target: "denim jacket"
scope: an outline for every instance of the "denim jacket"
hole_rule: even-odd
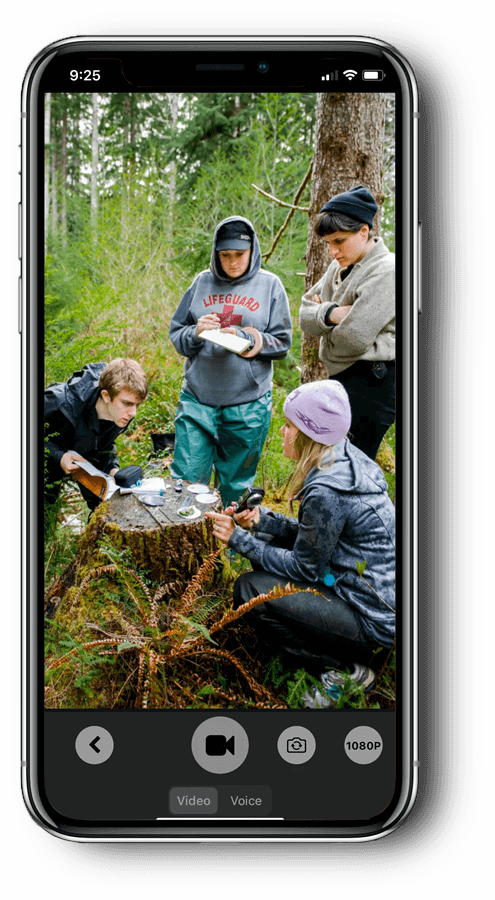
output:
[[[387,494],[387,485],[380,467],[345,438],[325,457],[321,469],[311,469],[297,498],[300,502],[297,520],[262,507],[259,523],[253,533],[237,526],[228,545],[267,571],[280,577],[281,582],[296,581],[317,587],[319,583],[331,585],[336,594],[356,612],[369,639],[379,646],[390,647],[394,642],[395,602],[395,509]],[[358,573],[356,562],[367,563],[363,576]]]

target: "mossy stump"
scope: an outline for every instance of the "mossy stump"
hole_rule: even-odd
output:
[[[185,481],[182,494],[175,492],[171,479],[165,494],[165,505],[153,507],[144,505],[134,494],[115,493],[109,501],[101,504],[93,515],[85,531],[80,538],[78,551],[74,559],[48,589],[45,599],[45,614],[52,619],[68,593],[80,584],[88,571],[109,564],[109,558],[102,551],[102,542],[109,544],[119,553],[125,554],[131,563],[147,578],[158,584],[170,584],[170,596],[179,595],[187,583],[197,572],[206,556],[221,545],[213,535],[212,519],[206,518],[202,509],[200,518],[189,520],[178,515],[178,510],[185,498],[187,486]],[[223,576],[220,570],[215,577],[213,585]],[[200,504],[194,504],[194,495],[189,495],[193,504],[200,508]]]

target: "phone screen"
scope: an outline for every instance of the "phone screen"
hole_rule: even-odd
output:
[[[30,493],[27,572],[30,803],[50,830],[69,835],[181,839],[245,837],[366,837],[388,830],[409,805],[414,779],[411,645],[414,641],[411,538],[414,317],[413,301],[414,117],[407,72],[387,50],[367,45],[142,45],[78,42],[61,45],[32,75],[25,146],[29,193],[25,341]],[[255,484],[265,491],[262,507],[234,516],[229,506]],[[112,476],[128,466],[125,489]]]

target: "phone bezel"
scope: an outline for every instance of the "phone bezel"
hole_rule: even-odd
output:
[[[417,454],[416,445],[417,423],[417,308],[418,304],[417,261],[417,151],[418,97],[414,76],[409,65],[394,48],[378,40],[354,37],[274,37],[265,38],[199,37],[149,37],[77,37],[59,41],[44,49],[31,64],[24,82],[22,96],[22,223],[23,271],[21,303],[23,374],[22,383],[23,415],[23,558],[22,575],[23,609],[22,639],[23,647],[23,726],[22,730],[23,792],[28,808],[36,820],[50,832],[68,839],[91,841],[197,841],[201,840],[244,841],[357,841],[368,840],[390,833],[406,816],[413,803],[417,788],[417,593],[416,584],[417,562],[416,536],[417,528]],[[343,50],[379,48],[392,61],[401,82],[404,107],[402,118],[402,227],[405,266],[402,275],[402,287],[409,299],[407,306],[409,321],[402,331],[407,335],[407,346],[403,346],[403,368],[409,414],[405,417],[406,431],[403,436],[402,479],[409,486],[410,508],[402,523],[404,580],[409,586],[409,611],[402,643],[404,658],[403,706],[401,711],[403,747],[401,795],[392,815],[376,829],[359,826],[338,829],[331,825],[312,828],[279,828],[258,826],[257,836],[250,831],[224,834],[224,829],[199,829],[197,837],[179,827],[165,837],[152,827],[135,834],[128,828],[78,828],[77,833],[62,829],[44,809],[38,786],[38,712],[33,698],[37,693],[37,665],[33,658],[34,620],[37,599],[30,578],[29,565],[37,537],[33,530],[33,516],[28,517],[27,498],[34,472],[29,464],[27,452],[31,431],[37,425],[26,414],[36,372],[36,358],[29,328],[28,302],[37,307],[37,244],[35,204],[36,200],[36,161],[33,157],[33,136],[42,125],[37,122],[37,88],[41,73],[61,48],[80,49],[89,43],[101,51],[106,45],[134,49],[163,45],[164,49],[211,48],[279,51],[286,48],[319,50],[330,48]]]

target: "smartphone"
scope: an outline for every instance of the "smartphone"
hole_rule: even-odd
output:
[[[52,835],[82,841],[360,841],[388,834],[402,822],[413,804],[417,785],[416,414],[416,351],[418,306],[417,87],[410,66],[393,47],[369,38],[128,38],[99,36],[65,39],[42,50],[27,70],[22,92],[22,155],[20,323],[23,361],[23,701],[22,778],[25,801],[35,820]],[[265,491],[257,528],[246,530],[208,514],[208,504],[231,503],[255,482]],[[155,509],[111,488],[112,474],[128,465],[139,466],[162,502]],[[109,489],[104,502],[72,477],[77,456],[90,460]],[[241,356],[199,337],[208,328],[225,329],[245,339]],[[173,434],[174,456],[161,459],[151,440],[156,433]],[[186,522],[177,512],[187,493],[194,512]]]

